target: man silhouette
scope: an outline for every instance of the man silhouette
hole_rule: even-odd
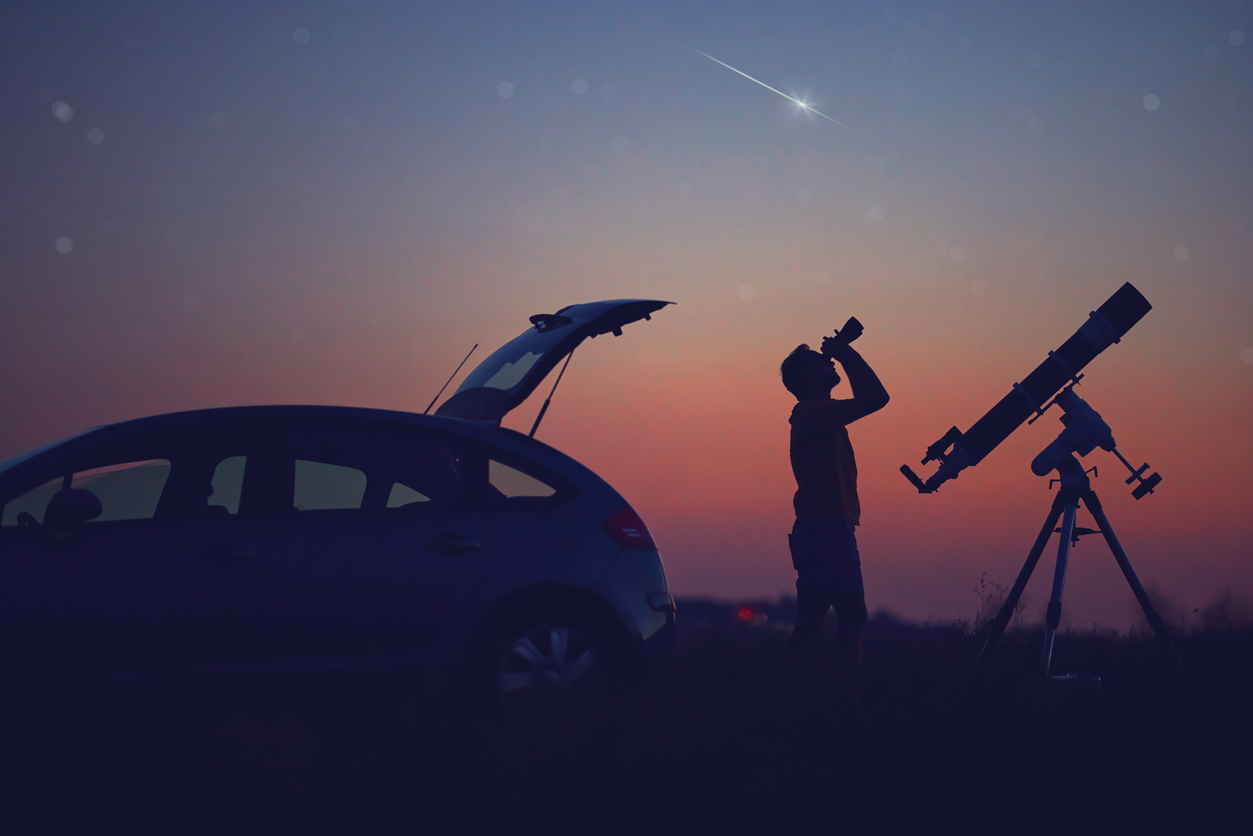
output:
[[[848,343],[831,336],[823,340],[821,354],[802,344],[783,361],[780,370],[784,385],[798,400],[791,413],[790,458],[798,488],[793,501],[796,519],[789,541],[797,582],[797,620],[789,642],[789,658],[795,664],[820,634],[829,607],[836,611],[839,629],[834,662],[842,698],[856,702],[861,659],[862,636],[868,618],[854,526],[860,525],[860,507],[856,485],[857,470],[847,428],[849,424],[886,406],[890,397],[870,367]],[[837,360],[847,373],[854,397],[841,401],[830,396],[841,378],[834,365]]]

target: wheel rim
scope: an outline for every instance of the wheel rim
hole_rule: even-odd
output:
[[[590,643],[583,635],[564,627],[545,626],[529,629],[507,645],[499,666],[498,677],[499,694],[507,709],[515,710],[527,704],[558,702],[574,699],[588,685],[600,668],[600,662]]]

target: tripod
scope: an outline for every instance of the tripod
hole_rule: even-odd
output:
[[[1175,662],[1180,662],[1170,643],[1168,629],[1152,604],[1112,529],[1087,475],[1073,453],[1062,456],[1058,468],[1061,486],[1045,523],[1031,550],[1025,563],[990,629],[988,637],[975,664],[972,679],[990,648],[1006,629],[1021,596],[1060,518],[1062,522],[1060,529],[1061,537],[1050,599],[1046,613],[1046,631],[1041,660],[1041,672],[1044,677],[1048,677],[1054,640],[1061,616],[1061,602],[1070,548],[1076,539],[1075,528],[1076,515],[1081,500],[1091,513],[1142,609],[1155,636],[1170,649]]]

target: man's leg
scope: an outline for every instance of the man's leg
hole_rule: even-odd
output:
[[[811,521],[797,520],[789,537],[789,544],[793,565],[797,572],[797,619],[788,644],[789,656],[794,664],[813,644],[822,631],[830,601],[822,576],[814,574],[816,568],[822,568],[821,558],[826,542],[822,526]]]
[[[843,522],[835,538],[833,553],[833,570],[837,580],[832,596],[832,603],[838,617],[839,629],[833,661],[841,699],[855,705],[858,698],[863,636],[868,619],[860,561],[854,526]]]
[[[839,629],[835,651],[834,666],[842,696],[855,700],[859,690],[859,684],[863,637],[868,618],[864,595],[859,593],[849,593],[837,599],[834,606],[838,620]]]
[[[797,616],[795,625],[790,637],[788,647],[789,655],[796,657],[808,650],[821,633],[830,603],[817,584],[802,575],[797,579]]]

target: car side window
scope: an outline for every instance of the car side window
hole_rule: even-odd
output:
[[[249,502],[245,456],[257,443],[234,425],[200,424],[190,427],[159,427],[145,432],[85,445],[70,455],[51,458],[39,473],[30,473],[31,482],[43,482],[17,496],[0,498],[0,503],[7,499],[0,522],[5,528],[47,524],[50,507],[58,515],[64,508],[55,497],[67,488],[92,494],[100,503],[101,513],[84,520],[81,515],[91,511],[91,502],[74,514],[74,523],[91,525],[116,521],[153,520],[171,521],[235,515]]]
[[[556,494],[555,488],[535,477],[493,459],[489,463],[489,483],[507,499],[522,498],[547,498]]]
[[[38,523],[42,524],[47,506],[52,496],[62,488],[64,481],[63,477],[57,477],[28,491],[5,504],[2,517],[0,517],[0,527],[13,527],[19,525],[18,519],[21,514],[27,513],[33,516]]]
[[[480,507],[488,501],[487,459],[456,439],[397,427],[374,427],[353,422],[329,423],[324,425],[299,427],[290,432],[286,473],[295,475],[290,504],[298,511],[333,510],[391,511]]]
[[[154,517],[171,471],[171,462],[165,458],[125,462],[72,472],[70,487],[90,491],[101,503],[102,513],[85,522],[91,524],[110,521],[150,519]],[[44,523],[46,509],[53,496],[65,488],[65,476],[58,476],[17,497],[6,504],[0,524],[6,527],[17,526],[23,512],[30,514],[40,524]]]
[[[207,505],[211,508],[224,508],[229,515],[238,514],[242,491],[245,469],[247,460],[245,456],[231,456],[220,461],[214,469],[211,481],[211,493],[207,499]]]
[[[430,497],[399,482],[394,482],[391,486],[386,504],[387,508],[398,508],[413,504],[431,502]]]
[[[100,502],[101,513],[81,522],[88,525],[117,521],[199,519],[206,514],[225,517],[239,513],[244,484],[245,456],[229,456],[225,450],[215,456],[206,452],[204,440],[200,439],[189,450],[164,438],[155,443],[144,443],[110,456],[110,450],[88,450],[71,461],[50,465],[43,475],[44,482],[5,503],[0,523],[4,527],[20,527],[25,523],[45,524],[52,499],[66,488],[90,493]],[[134,453],[165,453],[169,458],[135,458]]]
[[[346,509],[360,509],[369,478],[363,470],[338,464],[297,459],[295,465],[293,506],[299,511]]]
[[[437,443],[411,446],[398,458],[390,470],[392,481],[389,489],[386,507],[417,509],[424,505],[461,506],[474,503],[476,497],[481,497],[485,481],[481,475],[481,460],[453,446]]]
[[[89,490],[100,500],[103,512],[88,523],[122,520],[151,519],[155,513],[171,469],[170,461],[165,458],[121,463],[74,473],[71,488]]]

